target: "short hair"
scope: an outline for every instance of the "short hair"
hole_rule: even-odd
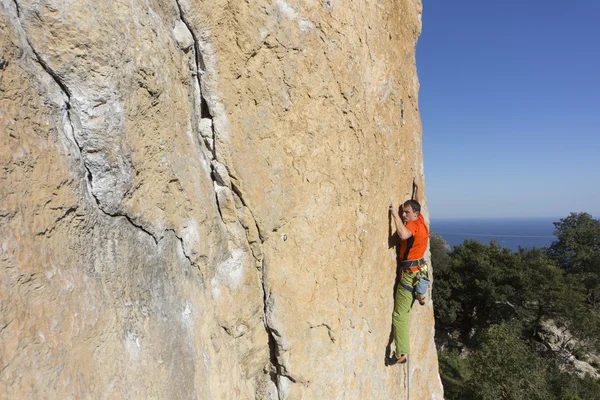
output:
[[[407,201],[403,203],[403,207],[407,207],[410,206],[414,212],[420,212],[421,208],[420,203],[415,200],[410,199],[412,200],[407,200]]]

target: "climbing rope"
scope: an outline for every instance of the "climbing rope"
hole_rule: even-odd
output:
[[[407,379],[407,400],[410,400],[410,358],[407,354],[407,369],[406,373]]]
[[[407,396],[407,400],[410,400],[410,357],[411,356],[407,355],[406,370],[406,378]],[[415,189],[416,189],[415,185],[416,173],[413,178],[413,183],[412,187],[411,200],[414,200],[415,194]],[[401,282],[402,282],[404,270],[402,270],[402,275]],[[411,303],[411,307],[412,309],[412,305]]]

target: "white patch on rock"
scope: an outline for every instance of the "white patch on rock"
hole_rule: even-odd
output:
[[[436,391],[433,393],[432,400],[444,400],[442,393],[440,391]],[[437,383],[437,387],[441,388],[443,387],[441,379],[440,374],[435,374],[436,379]]]
[[[420,85],[419,82],[418,76],[415,74],[412,78],[413,89],[413,93],[418,93]]]
[[[277,388],[274,382],[270,381],[267,382],[266,393],[266,399],[269,400],[278,400],[280,399],[277,391]]]
[[[416,130],[413,130],[413,136],[415,143],[417,147],[417,150],[420,151],[421,137],[418,130],[414,129]]]
[[[221,293],[219,280],[217,278],[213,278],[212,280],[211,278],[211,293],[214,300],[215,298],[215,300],[219,298]]]
[[[190,325],[192,317],[192,312],[189,304],[186,304],[181,314],[182,323],[189,329]]]
[[[217,266],[217,272],[221,282],[233,290],[236,290],[242,283],[244,274],[243,269],[243,263],[244,251],[240,249],[234,250],[229,258]]]
[[[126,351],[129,356],[130,360],[138,362],[139,358],[141,349],[141,343],[140,339],[136,333],[131,331],[126,333],[124,346]]]
[[[283,0],[276,0],[276,9],[278,20],[285,18],[292,20],[295,20],[297,17],[296,11],[288,4]]]
[[[176,41],[181,50],[188,52],[193,45],[194,41],[193,36],[185,24],[181,20],[177,20],[173,29],[173,34]]]
[[[187,255],[191,255],[193,251],[194,246],[199,242],[200,236],[198,224],[195,219],[191,219],[186,222],[183,228],[182,233],[182,239],[184,247],[184,250]]]
[[[209,159],[210,155],[207,155],[203,150],[200,154],[202,167],[209,178],[210,178],[210,174],[211,172]],[[212,139],[210,143],[212,145]],[[209,150],[212,151],[212,147]]]
[[[315,27],[315,25],[310,21],[306,19],[300,19],[298,23],[299,26],[301,31],[306,32],[312,31]]]
[[[263,41],[268,37],[270,33],[269,29],[265,28],[262,28],[259,33],[261,41]]]
[[[97,83],[89,82],[89,87],[73,86],[73,94],[70,99],[70,104],[73,111],[71,119],[73,130],[73,136],[81,149],[81,154],[85,164],[91,175],[91,191],[105,212],[116,213],[120,210],[120,204],[125,194],[130,190],[133,179],[133,170],[129,157],[128,145],[123,138],[126,130],[125,123],[126,118],[123,105],[117,87],[98,87]]]
[[[226,111],[219,95],[218,84],[218,74],[217,57],[215,51],[209,42],[209,35],[207,31],[202,31],[198,45],[204,61],[205,67],[205,71],[200,71],[204,79],[201,80],[201,92],[208,107],[208,110],[212,118],[213,127],[216,135],[226,136],[223,138],[229,140],[228,120]]]
[[[240,249],[235,249],[228,258],[217,265],[215,275],[211,280],[211,290],[213,298],[216,299],[220,296],[222,287],[224,286],[229,288],[230,290],[235,291],[241,286],[244,276],[244,259],[246,255],[244,251]]]
[[[213,133],[212,129],[213,129],[212,119],[208,118],[201,118],[199,124],[199,129],[202,136],[207,139],[211,139],[212,141]]]
[[[315,26],[311,21],[305,18],[300,18],[295,10],[288,3],[283,0],[276,0],[276,6],[275,4],[276,14],[278,22],[283,22],[283,20],[287,19],[292,21],[297,20],[298,26],[302,32],[307,32],[313,30]]]
[[[228,171],[225,165],[214,159],[211,164],[212,164],[214,177],[218,184],[226,187],[231,188],[231,183]]]
[[[202,355],[203,363],[205,370],[208,372],[210,368],[210,358],[206,350],[204,350]]]
[[[55,265],[52,265],[52,269],[48,269],[45,273],[45,277],[49,280],[50,280],[56,275],[57,271],[57,269]]]
[[[278,380],[279,398],[282,399],[286,399],[290,396],[289,395],[291,388],[292,381],[288,378],[286,376],[280,375],[278,376]]]

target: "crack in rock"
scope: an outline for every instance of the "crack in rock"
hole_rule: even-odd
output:
[[[334,345],[336,342],[336,340],[331,328],[328,324],[324,323],[321,323],[321,324],[313,326],[310,326],[310,329],[314,329],[322,327],[325,327],[327,330],[330,340]]]
[[[17,17],[20,18],[20,10],[19,5],[17,1],[18,0],[13,0],[14,3],[16,8]]]
[[[135,223],[129,215],[122,213],[112,213],[107,212],[102,208],[99,200],[93,192],[92,187],[92,183],[93,177],[90,169],[83,158],[83,148],[76,138],[74,126],[72,121],[71,110],[71,98],[72,94],[68,87],[56,72],[52,69],[35,48],[27,35],[26,31],[21,25],[21,29],[25,38],[25,40],[34,57],[33,58],[50,77],[64,95],[66,99],[61,107],[61,111],[65,112],[66,116],[65,136],[73,142],[79,151],[80,161],[86,171],[87,185],[88,190],[95,202],[99,210],[104,214],[110,217],[123,217],[132,225],[152,237],[155,243],[158,244],[158,238],[148,230],[144,228],[141,224]],[[17,10],[18,21],[21,23],[19,7],[17,1],[13,0]],[[66,131],[71,133],[70,138]]]
[[[286,367],[280,362],[279,358],[281,355],[281,334],[268,322],[269,306],[272,305],[271,292],[267,290],[263,272],[262,276],[263,300],[264,325],[268,336],[268,343],[270,354],[270,360],[272,367],[272,369],[269,374],[272,381],[276,386],[279,400],[287,399],[287,392],[289,392],[289,383],[297,383],[297,380],[288,373]]]
[[[262,266],[258,271],[263,295],[263,322],[267,335],[271,361],[273,371],[269,375],[277,390],[277,394],[280,399],[286,398],[289,383],[296,383],[296,379],[288,374],[285,367],[278,360],[280,344],[279,333],[268,322],[268,312],[269,295],[266,286],[262,256],[262,246],[264,242],[264,235],[252,212],[244,198],[242,191],[232,182],[228,168],[217,157],[217,144],[214,120],[214,116],[211,111],[205,95],[201,90],[202,86],[202,76],[205,72],[205,65],[198,38],[191,25],[179,1],[175,0],[179,11],[181,20],[189,32],[193,40],[193,47],[196,71],[192,70],[192,75],[195,75],[197,88],[200,92],[200,116],[196,115],[198,122],[199,134],[211,154],[211,177],[215,191],[216,202],[223,223],[240,222],[246,231],[246,238],[255,260]],[[231,192],[247,210],[258,235],[257,251],[253,249],[252,243],[257,243],[250,236],[250,227],[245,225],[240,219],[235,206],[230,210],[225,209],[232,206],[227,198]]]

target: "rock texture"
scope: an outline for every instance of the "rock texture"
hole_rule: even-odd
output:
[[[413,175],[423,176],[415,48],[420,29],[421,4],[418,0],[386,1],[256,1],[132,0],[128,1],[0,0],[0,393],[2,398],[131,398],[214,399],[383,398],[408,396],[441,399],[443,395],[437,369],[431,303],[413,311],[413,356],[408,367],[386,368],[383,361],[390,330],[395,265],[387,207],[391,196],[407,199]]]
[[[572,333],[567,328],[558,326],[554,320],[543,320],[538,324],[537,337],[550,352],[557,358],[562,361],[562,370],[578,376],[582,378],[587,375],[592,378],[596,379],[600,378],[600,371],[597,369],[600,365],[600,355],[590,352],[586,343],[576,339]]]

